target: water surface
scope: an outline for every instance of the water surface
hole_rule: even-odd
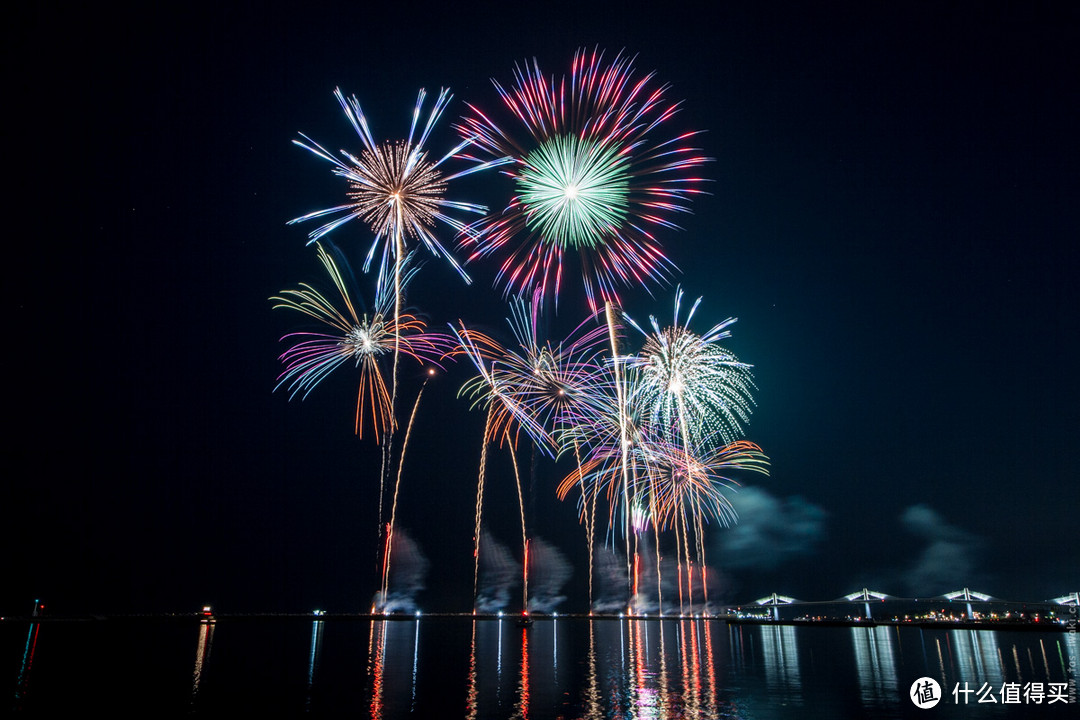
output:
[[[923,676],[937,680],[944,696],[933,711],[938,717],[1075,717],[1076,705],[1001,701],[1005,682],[1028,688],[1069,682],[1077,661],[1076,635],[1061,633],[879,627],[815,627],[732,625],[716,620],[538,619],[531,628],[518,628],[512,619],[480,620],[464,617],[383,620],[223,619],[213,623],[190,620],[121,620],[0,624],[0,661],[11,692],[11,710],[27,714],[99,708],[106,712],[355,716],[370,718],[642,718],[927,717],[908,697],[912,682]],[[976,689],[990,687],[997,703],[979,703],[977,694],[952,696],[953,687]]]

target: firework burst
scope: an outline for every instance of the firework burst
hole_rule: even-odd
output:
[[[739,441],[722,447],[709,449],[700,454],[692,454],[686,448],[661,442],[642,447],[642,452],[648,456],[644,463],[646,470],[642,495],[648,498],[649,513],[658,538],[661,531],[673,530],[677,557],[681,546],[681,559],[678,564],[680,608],[684,598],[684,571],[686,596],[692,608],[694,600],[694,562],[691,556],[696,556],[700,585],[707,605],[708,589],[704,575],[706,564],[705,526],[712,518],[725,527],[737,521],[737,516],[728,496],[738,483],[730,476],[735,472],[751,471],[768,475],[768,459],[757,445],[746,441]],[[658,597],[661,592],[658,582]]]
[[[647,284],[667,278],[674,268],[651,233],[658,228],[675,228],[670,216],[687,210],[688,200],[700,191],[696,168],[708,160],[687,143],[697,132],[673,136],[666,132],[668,120],[677,113],[680,103],[665,99],[668,86],[656,86],[653,74],[637,75],[630,57],[619,54],[608,64],[600,50],[576,52],[569,77],[548,78],[536,62],[515,68],[513,87],[507,89],[495,81],[495,88],[520,129],[514,134],[472,105],[458,129],[486,159],[468,156],[482,166],[504,158],[510,162],[503,172],[514,180],[515,193],[506,210],[477,221],[461,241],[470,261],[493,254],[505,255],[497,275],[506,292],[521,295],[531,289],[558,297],[563,278],[564,255],[575,251],[580,258],[584,288],[593,311],[604,302],[618,303],[618,285]]]
[[[591,327],[597,318],[595,312],[558,343],[541,340],[539,330],[539,297],[530,304],[518,299],[512,301],[509,322],[516,344],[513,348],[504,346],[487,335],[463,327],[454,331],[467,354],[480,373],[464,385],[460,393],[482,403],[495,402],[496,409],[491,424],[489,440],[516,434],[515,426],[524,429],[539,446],[551,454],[566,450],[573,444],[564,440],[581,424],[605,410],[598,402],[599,392],[611,380],[600,359],[607,337],[607,327],[598,324]]]
[[[625,319],[647,338],[640,354],[625,360],[632,377],[628,393],[628,404],[644,416],[643,421],[669,442],[681,441],[686,448],[700,444],[711,435],[718,435],[724,443],[730,443],[740,436],[753,406],[752,391],[755,387],[749,365],[738,361],[736,356],[722,347],[718,342],[730,337],[730,326],[737,321],[731,317],[700,336],[687,329],[702,298],[694,303],[684,322],[680,322],[681,289],[676,291],[673,325],[661,329],[656,317],[650,316],[651,333],[645,333],[630,317]]]
[[[447,211],[483,214],[486,208],[474,204],[447,200],[444,196],[449,181],[500,163],[497,161],[479,164],[447,176],[442,169],[443,163],[468,145],[468,139],[437,160],[430,159],[424,145],[452,96],[447,89],[442,89],[423,127],[418,128],[427,93],[422,89],[419,93],[407,139],[376,143],[356,96],[346,98],[338,88],[334,94],[363,144],[359,157],[342,149],[341,160],[305,135],[294,143],[331,163],[335,174],[345,179],[348,186],[346,203],[307,214],[292,220],[289,225],[315,219],[329,220],[308,234],[311,243],[355,218],[368,225],[375,237],[364,263],[365,273],[381,247],[383,265],[390,254],[396,256],[401,253],[407,240],[420,241],[436,256],[445,257],[467,282],[468,277],[453,256],[442,245],[432,231],[437,221],[446,224],[456,232],[463,232],[467,225]]]
[[[739,484],[731,477],[734,472],[747,471],[768,474],[768,459],[756,444],[746,441],[738,441],[718,448],[713,448],[700,455],[690,455],[681,448],[663,442],[650,445],[643,449],[647,457],[645,479],[648,491],[655,494],[655,501],[651,503],[657,524],[662,531],[669,528],[682,518],[701,518],[706,522],[713,520],[726,527],[738,519],[727,495]]]
[[[317,244],[318,257],[331,279],[341,302],[340,307],[311,285],[301,284],[299,289],[282,291],[281,295],[270,298],[275,307],[300,312],[333,329],[331,333],[297,332],[284,335],[281,340],[292,344],[279,356],[285,368],[279,377],[276,389],[286,386],[292,398],[299,394],[304,397],[338,367],[351,362],[360,370],[360,377],[355,424],[355,432],[362,437],[363,429],[370,422],[377,438],[393,426],[392,404],[379,360],[398,351],[421,362],[438,363],[453,347],[453,341],[448,335],[427,332],[425,322],[412,314],[403,314],[395,318],[393,311],[395,297],[386,272],[379,272],[373,313],[359,313],[338,264],[321,244]],[[404,285],[410,281],[415,270],[406,267],[402,279]]]

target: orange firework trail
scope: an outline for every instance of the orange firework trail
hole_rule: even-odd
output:
[[[474,615],[476,610],[475,605],[477,594],[479,559],[480,538],[482,514],[482,506],[486,466],[489,431],[494,413],[494,405],[490,405],[488,412],[483,438],[479,473],[478,480],[475,512],[474,545]]]
[[[428,375],[419,391],[411,413],[403,442],[392,502],[390,521],[388,528],[382,581],[381,596],[384,603],[387,599],[393,536],[395,524],[400,484],[402,476],[405,454],[421,398],[428,381],[434,375],[434,370],[429,370]]]
[[[556,456],[577,446],[578,425],[600,411],[590,407],[596,396],[595,388],[606,380],[604,368],[598,361],[606,330],[600,326],[588,328],[595,315],[585,319],[562,343],[541,342],[537,330],[539,302],[528,303],[518,300],[513,303],[509,323],[517,345],[509,348],[487,335],[468,328],[462,323],[452,328],[464,353],[473,361],[478,374],[464,384],[459,394],[473,397],[473,407],[486,407],[488,415],[484,433],[484,449],[497,439],[508,446],[512,459],[521,515],[523,546],[527,544],[527,532],[520,475],[515,456],[521,430],[545,453]],[[481,495],[478,491],[476,535],[478,544]],[[528,570],[526,561],[523,585],[527,598]],[[474,597],[478,570],[474,569]],[[592,574],[590,557],[590,605]],[[482,455],[482,465],[486,464],[486,455]]]
[[[516,456],[514,449],[514,444],[510,439],[508,434],[508,444],[515,477],[519,506],[521,523],[523,547],[523,612],[528,614],[528,554],[529,546],[527,538],[524,504],[521,483]]]

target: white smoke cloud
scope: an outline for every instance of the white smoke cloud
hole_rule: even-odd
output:
[[[513,557],[507,547],[496,540],[486,530],[481,532],[479,552],[480,568],[476,604],[476,611],[486,613],[492,613],[509,608],[512,590],[520,594],[523,577],[520,564]]]
[[[766,570],[775,568],[794,558],[814,553],[817,542],[822,538],[827,512],[798,495],[780,499],[757,487],[748,487],[731,496],[732,503],[738,515],[738,524],[717,533],[718,554],[709,560],[727,570],[748,568]]]
[[[975,557],[980,544],[979,538],[946,522],[942,516],[931,508],[921,504],[909,507],[901,514],[901,522],[910,533],[924,540],[927,544],[913,566],[904,573],[903,579],[910,595],[923,597],[951,591],[972,583],[975,566]]]
[[[529,547],[529,610],[536,612],[554,612],[566,597],[559,593],[571,575],[571,565],[559,550],[542,539],[538,537],[530,540]]]
[[[387,593],[385,599],[380,591],[375,595],[374,606],[383,612],[413,612],[417,609],[416,598],[424,588],[426,576],[430,563],[417,544],[404,529],[394,530],[391,551],[391,559]]]
[[[627,604],[627,592],[628,584],[625,557],[607,547],[601,546],[596,548],[594,563],[594,595],[593,610],[597,612],[615,612],[625,609]]]

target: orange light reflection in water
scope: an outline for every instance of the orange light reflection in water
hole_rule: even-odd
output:
[[[688,656],[690,649],[687,637],[687,628],[693,624],[685,620],[680,620],[677,624],[678,654],[683,685],[683,704],[690,705],[690,693],[689,689],[692,685],[693,681],[690,673],[690,659]]]
[[[648,672],[646,666],[647,659],[642,649],[643,641],[641,633],[642,624],[629,621],[629,642],[627,650],[631,675],[628,679],[630,683],[630,707],[634,709],[634,715],[649,715],[644,709],[652,705],[648,696],[647,679]],[[635,555],[635,575],[636,573],[637,559]]]
[[[512,717],[527,720],[529,713],[530,692],[529,685],[529,679],[528,628],[522,628],[522,638],[521,642],[522,652],[519,685],[518,689],[519,693],[518,701],[515,705],[515,711]]]
[[[670,707],[670,690],[668,682],[667,661],[667,655],[665,647],[665,635],[664,631],[665,623],[660,621],[659,626],[660,631],[659,648],[659,665],[660,667],[658,681],[659,695],[661,706],[665,708]]]
[[[477,680],[476,657],[476,639],[477,621],[473,618],[472,625],[467,695],[466,706],[466,717],[470,720],[475,720],[478,715],[477,699],[478,700]]]
[[[699,618],[671,619],[666,620],[625,617],[613,623],[609,620],[589,621],[588,654],[585,661],[580,713],[581,720],[684,717],[693,718],[719,717],[721,708],[715,652],[723,650],[710,635],[725,628],[737,634],[742,628],[734,629]],[[546,656],[546,623],[519,629],[520,659],[509,707],[495,697],[487,698],[481,688],[481,666],[484,653],[497,654],[503,642],[486,650],[480,647],[484,620],[472,619],[463,717],[475,720],[489,712],[507,712],[507,717],[528,720],[538,698],[531,674],[537,648]],[[381,720],[390,712],[386,694],[391,690],[387,666],[391,626],[387,620],[373,620],[369,644],[368,685],[370,691],[369,716]],[[480,712],[480,703],[490,700],[504,709]],[[731,651],[737,654],[749,649],[733,637]],[[541,646],[532,646],[530,635],[543,628],[544,637],[537,636]],[[494,621],[500,636],[508,620]],[[490,668],[501,674],[501,659],[491,658],[498,666]],[[617,663],[604,672],[600,666],[613,661]],[[622,643],[610,632],[618,629]]]
[[[372,695],[370,705],[372,720],[381,720],[384,707],[383,702],[386,643],[386,629],[387,621],[381,620],[372,620],[369,641],[369,660],[368,673],[371,678]]]
[[[600,720],[603,716],[603,709],[601,703],[601,697],[597,667],[595,645],[595,629],[594,622],[590,620],[589,626],[588,678],[585,701],[586,711],[583,720]]]
[[[657,621],[624,619],[620,624],[627,624],[628,642],[624,649],[623,660],[627,664],[624,691],[610,698],[609,717],[618,718],[714,717],[718,715],[717,683],[711,624],[704,620]],[[589,653],[589,685],[586,691],[585,718],[601,717],[602,713],[595,690],[595,654]],[[678,678],[673,685],[668,672],[669,654],[673,649]],[[674,647],[668,647],[665,638],[671,629],[675,630]],[[650,639],[650,630],[657,634]]]
[[[209,659],[211,651],[215,626],[215,621],[205,619],[200,622],[199,635],[193,676],[192,693],[192,699],[193,703],[197,696],[205,665]]]
[[[707,705],[715,711],[717,704],[716,672],[715,667],[711,628],[707,623],[704,634],[705,640],[705,648],[706,668],[708,676],[708,688]]]
[[[701,630],[700,621],[696,620],[690,620],[690,643],[691,673],[688,679],[688,694],[691,699],[687,703],[696,709],[700,709],[702,701],[702,681],[700,634]]]

